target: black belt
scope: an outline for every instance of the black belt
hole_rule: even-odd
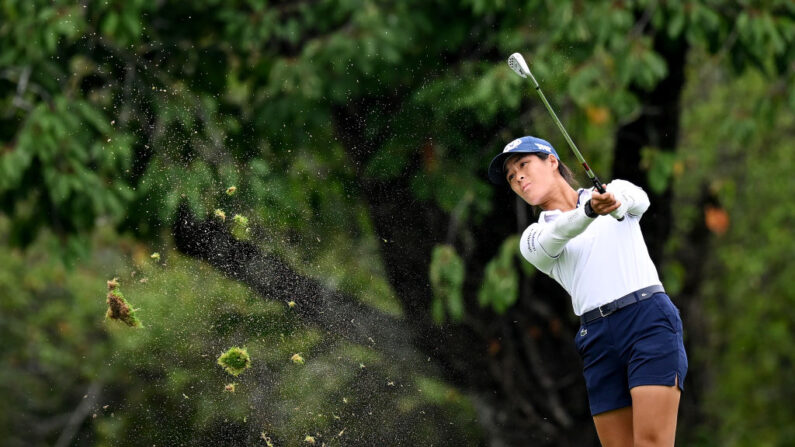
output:
[[[584,325],[594,320],[607,316],[620,309],[649,298],[658,293],[664,293],[664,289],[660,284],[643,288],[628,294],[611,302],[584,313],[580,318],[582,324]]]

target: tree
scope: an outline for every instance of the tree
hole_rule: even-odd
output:
[[[0,139],[9,142],[0,161],[0,202],[14,225],[12,241],[24,247],[42,226],[56,230],[79,257],[82,238],[104,221],[162,245],[163,228],[172,227],[178,247],[258,289],[245,261],[254,258],[272,260],[274,279],[291,277],[283,286],[326,291],[298,270],[339,247],[339,240],[376,241],[384,273],[405,315],[392,329],[411,333],[412,348],[430,357],[446,379],[477,397],[479,420],[491,441],[513,444],[534,437],[553,446],[595,443],[593,432],[567,429],[590,423],[577,361],[568,336],[574,329],[566,297],[552,282],[519,263],[502,242],[530,222],[530,212],[507,193],[487,186],[484,173],[488,160],[507,140],[527,132],[546,136],[562,148],[546,112],[504,65],[505,54],[522,49],[546,92],[597,172],[629,179],[651,192],[653,206],[643,224],[654,257],[660,262],[670,237],[681,111],[680,96],[691,49],[727,56],[734,71],[759,70],[771,79],[791,75],[793,10],[787,2],[775,1],[756,9],[716,2],[690,3],[645,1],[589,4],[564,0],[554,4],[474,1],[445,3],[313,2],[169,4],[80,5],[34,3],[8,5],[2,33],[4,78],[0,94],[11,107],[0,124]],[[466,269],[459,294],[434,298],[428,277],[434,247],[443,243],[455,248]],[[252,217],[250,243],[232,240],[212,213],[215,208]],[[694,301],[702,285],[694,275],[707,252],[700,251],[675,266]],[[445,303],[447,324],[437,325],[430,315],[433,301]],[[219,259],[213,251],[228,245],[244,248]],[[324,328],[317,308],[303,317]],[[241,193],[234,199],[223,192],[235,184]],[[320,304],[343,302],[342,295],[332,295]],[[518,301],[503,294],[517,289]],[[262,293],[271,300],[279,288]],[[684,245],[702,247],[697,239]]]

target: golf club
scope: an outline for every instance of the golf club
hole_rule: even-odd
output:
[[[525,78],[529,77],[544,104],[572,150],[596,188],[601,194],[606,192],[600,181],[587,163],[550,105],[524,59],[520,53],[514,53],[508,59],[508,66],[521,77]]]

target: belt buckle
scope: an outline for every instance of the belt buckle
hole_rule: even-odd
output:
[[[610,315],[611,314],[616,310],[614,309],[608,309],[608,311],[607,312],[603,311],[603,309],[602,308],[610,305],[612,303],[608,303],[608,304],[601,306],[598,307],[601,317],[605,317]]]

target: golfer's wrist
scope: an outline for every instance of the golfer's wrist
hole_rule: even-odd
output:
[[[583,208],[584,208],[584,212],[586,216],[593,219],[594,218],[598,217],[598,215],[593,209],[591,205],[591,200],[589,199],[585,204]]]

